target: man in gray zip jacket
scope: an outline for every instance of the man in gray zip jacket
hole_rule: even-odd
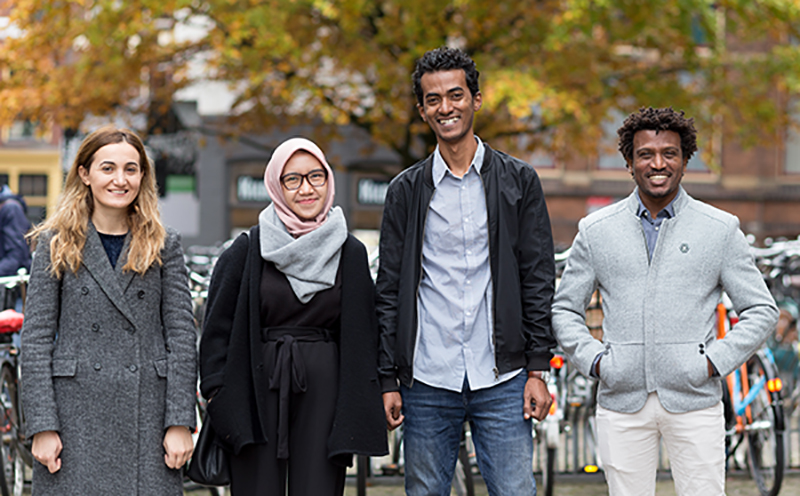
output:
[[[678,495],[724,495],[724,418],[721,401],[721,379],[743,363],[759,348],[777,322],[777,307],[754,263],[736,217],[690,197],[679,185],[688,161],[697,148],[694,121],[671,109],[646,108],[630,115],[618,131],[619,147],[637,187],[629,197],[582,219],[552,308],[552,323],[557,338],[572,363],[584,373],[599,378],[597,425],[600,454],[612,496],[654,494],[659,440],[665,442]],[[741,319],[722,341],[716,339],[715,310],[724,289]],[[604,315],[602,343],[592,338],[585,323],[585,310],[595,289],[600,291]]]

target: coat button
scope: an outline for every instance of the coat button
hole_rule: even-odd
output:
[[[97,332],[99,331],[99,325],[97,323],[93,323],[91,327],[92,329],[92,331]]]
[[[127,325],[123,327],[124,330],[129,333],[132,334],[135,332],[134,328],[128,325]]]
[[[140,299],[144,299],[145,295],[145,291],[143,290],[139,290],[137,294],[138,298]]]
[[[702,348],[701,350],[700,348],[699,352],[702,356],[704,354],[704,350]]]
[[[167,344],[165,344],[165,350],[167,353],[171,353],[171,349],[169,345]]]
[[[100,363],[99,362],[94,364],[94,369],[98,371],[102,368]]]
[[[704,344],[702,343],[700,343],[699,346],[700,349],[703,349],[704,348]]]
[[[85,286],[81,288],[81,291],[82,295],[88,295],[89,293],[89,288]]]
[[[132,372],[136,372],[137,368],[137,366],[135,365],[131,365],[130,364],[129,369]]]

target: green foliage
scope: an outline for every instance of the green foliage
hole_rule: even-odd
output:
[[[91,0],[71,1],[21,0],[14,2],[11,21],[25,33],[0,45],[0,67],[8,68],[0,83],[0,124],[21,116],[75,126],[88,113],[102,115],[114,110],[145,112],[152,103],[165,104],[176,90],[192,82],[186,70],[187,61],[201,52],[209,65],[203,77],[229,82],[238,92],[229,126],[242,132],[311,121],[323,124],[352,124],[367,131],[373,138],[397,151],[407,165],[427,154],[434,140],[417,113],[409,79],[416,59],[429,49],[448,44],[462,47],[477,61],[485,104],[476,121],[477,132],[488,141],[527,134],[526,147],[547,149],[558,155],[595,155],[602,122],[615,112],[626,114],[642,106],[673,106],[695,116],[703,137],[711,136],[712,121],[724,122],[725,132],[751,144],[776,137],[790,121],[787,108],[800,89],[800,50],[797,45],[800,10],[796,1],[782,0],[541,0],[526,2],[503,0]],[[212,26],[199,41],[179,43],[170,40],[165,29],[192,16],[205,16]]]

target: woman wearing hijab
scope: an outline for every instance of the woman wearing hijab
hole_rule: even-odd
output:
[[[161,226],[155,175],[140,138],[129,130],[106,126],[89,135],[81,145],[69,173],[56,211],[30,234],[37,246],[28,289],[26,314],[22,332],[21,377],[26,436],[32,438],[33,470],[32,495],[182,495],[182,468],[192,453],[192,431],[195,423],[196,359],[196,332],[193,324],[187,274],[178,233]]]
[[[201,391],[208,400],[208,413],[220,442],[231,451],[231,491],[233,495],[272,494],[288,495],[341,496],[344,490],[345,467],[351,465],[353,454],[375,456],[387,453],[384,412],[377,377],[377,325],[374,307],[374,287],[369,273],[366,250],[348,231],[342,209],[333,206],[335,189],[333,173],[320,149],[306,138],[292,138],[277,147],[265,170],[265,184],[273,203],[260,213],[258,224],[237,238],[216,264],[211,283],[200,350]]]

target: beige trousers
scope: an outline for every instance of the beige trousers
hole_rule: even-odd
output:
[[[663,408],[656,393],[650,393],[642,410],[635,413],[618,413],[598,406],[596,416],[599,449],[609,487],[609,496],[642,496],[655,494],[656,478],[660,439],[664,443],[669,459],[677,496],[725,496],[725,467],[724,420],[722,402],[706,409],[682,413],[670,413]]]

